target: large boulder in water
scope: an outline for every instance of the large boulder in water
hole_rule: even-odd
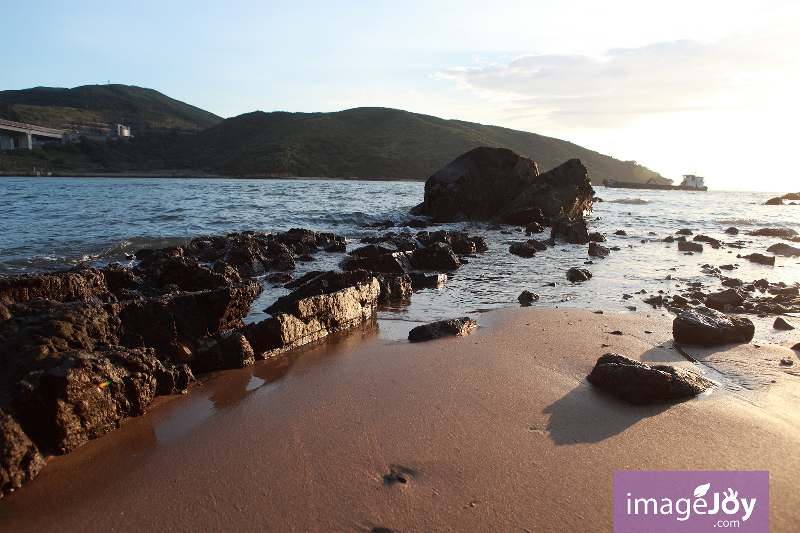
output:
[[[536,163],[507,149],[482,147],[470,151],[457,158],[426,181],[424,202],[413,210],[414,214],[430,216],[439,221],[489,220],[496,218],[511,219],[520,224],[519,214],[532,213],[537,217],[553,217],[565,213],[573,217],[582,215],[584,211],[590,211],[594,192],[589,181],[587,169],[576,158],[540,176]]]

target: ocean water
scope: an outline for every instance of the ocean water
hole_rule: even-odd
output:
[[[485,310],[518,305],[517,295],[527,289],[541,296],[534,305],[589,308],[615,312],[662,313],[641,301],[656,292],[671,294],[685,290],[689,283],[700,282],[707,291],[720,288],[719,280],[703,266],[735,265],[726,275],[749,281],[764,278],[772,282],[800,282],[800,259],[778,256],[774,267],[751,263],[736,256],[762,252],[782,239],[750,236],[746,233],[764,227],[788,227],[800,231],[800,206],[763,206],[764,201],[781,193],[729,191],[687,192],[610,189],[595,187],[599,199],[589,217],[590,230],[607,235],[605,246],[620,248],[604,259],[589,258],[586,245],[558,245],[527,259],[509,254],[509,244],[530,238],[513,226],[490,231],[485,223],[448,224],[428,229],[457,229],[485,237],[490,250],[470,258],[441,288],[416,291],[409,302],[379,308],[378,319],[387,336],[401,338],[418,323],[465,315],[476,317]],[[348,181],[316,179],[267,180],[243,179],[52,178],[0,177],[0,274],[51,271],[85,263],[100,267],[112,262],[131,264],[130,255],[140,249],[184,244],[194,237],[244,231],[284,231],[295,227],[334,232],[347,238],[349,251],[359,246],[359,239],[388,232],[418,232],[408,228],[375,229],[367,226],[385,220],[400,222],[410,219],[409,209],[424,200],[423,182]],[[679,252],[676,245],[659,241],[683,228],[743,247],[725,246],[690,255]],[[267,290],[253,306],[247,322],[265,319],[264,308],[287,290],[262,281]],[[299,263],[295,277],[307,271],[336,268],[344,255],[319,253],[315,262]],[[572,266],[590,269],[594,276],[585,283],[569,283],[564,274]],[[731,225],[741,230],[737,237],[724,232]],[[532,236],[544,241],[550,233]],[[614,235],[620,229],[628,235]]]

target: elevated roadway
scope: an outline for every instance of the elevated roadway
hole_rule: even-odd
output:
[[[32,149],[46,143],[53,142],[57,142],[60,144],[65,144],[67,139],[67,132],[63,130],[54,129],[16,122],[4,119],[0,119],[0,149],[7,150],[12,149],[25,148]]]

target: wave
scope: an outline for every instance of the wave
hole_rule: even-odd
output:
[[[608,200],[605,202],[610,203],[629,204],[634,205],[645,205],[650,203],[650,201],[645,199],[637,198],[622,198],[624,199]]]

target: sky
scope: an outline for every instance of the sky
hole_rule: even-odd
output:
[[[0,31],[5,46],[0,58],[0,90],[115,83],[146,87],[226,118],[253,111],[327,112],[373,105],[527,131],[563,139],[622,160],[633,160],[679,183],[683,174],[703,175],[711,189],[800,192],[800,165],[794,162],[800,121],[800,3],[795,0],[642,2],[638,0],[470,1],[310,1],[102,0],[40,1],[0,0]]]

